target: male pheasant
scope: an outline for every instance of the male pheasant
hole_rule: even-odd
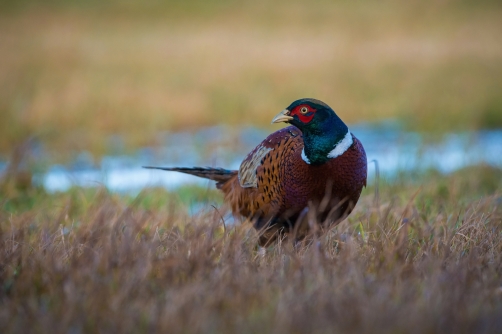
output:
[[[234,215],[240,215],[253,221],[255,228],[261,232],[260,244],[265,245],[284,233],[298,233],[298,228],[305,222],[310,210],[315,210],[315,220],[323,226],[340,222],[351,212],[358,200],[367,178],[367,161],[364,149],[360,141],[352,134],[344,123],[328,105],[318,100],[308,98],[295,101],[273,119],[272,123],[286,122],[292,125],[271,134],[246,156],[238,171],[218,168],[183,168],[145,167],[156,169],[181,172],[217,181],[216,185],[224,194],[225,200],[230,206]]]

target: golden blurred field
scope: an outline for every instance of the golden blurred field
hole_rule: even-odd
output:
[[[287,238],[265,249],[257,247],[257,234],[248,223],[232,221],[218,189],[186,185],[171,191],[159,188],[144,189],[137,195],[110,191],[103,182],[89,180],[99,189],[74,186],[62,192],[44,189],[43,173],[56,154],[87,151],[96,157],[111,150],[113,139],[124,140],[125,151],[162,142],[160,133],[227,123],[227,131],[238,133],[242,126],[270,127],[272,117],[298,97],[316,97],[330,104],[346,122],[374,122],[393,118],[404,124],[404,129],[432,133],[502,127],[502,4],[498,1],[274,1],[146,1],[48,0],[41,3],[32,0],[0,1],[0,169],[9,152],[11,158],[0,179],[0,333],[415,333],[502,333],[502,169],[479,162],[446,175],[439,170],[404,170],[370,181],[353,213],[343,222],[296,245]],[[230,140],[200,144],[201,138],[187,158],[218,145],[222,152],[232,151]],[[98,173],[114,166],[119,170],[131,160],[104,161]],[[77,159],[70,172],[89,165]],[[170,137],[185,141],[192,133],[186,134]],[[162,156],[163,161],[174,158],[171,153]],[[377,157],[384,168],[385,156]],[[55,173],[67,170],[56,166]]]
[[[0,18],[0,152],[5,153],[16,143],[28,136],[37,136],[54,149],[89,149],[95,152],[105,152],[107,135],[120,134],[131,148],[154,143],[156,132],[224,123],[233,125],[252,124],[262,127],[268,126],[271,118],[296,98],[315,97],[326,101],[348,122],[374,121],[390,118],[401,119],[408,128],[429,131],[439,131],[502,126],[502,8],[497,1],[375,2],[368,1],[314,2],[291,1],[267,2],[222,1],[110,2],[48,1],[44,5],[25,0],[19,3],[1,2]]]

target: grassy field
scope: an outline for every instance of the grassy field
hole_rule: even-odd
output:
[[[7,182],[2,186],[0,220],[0,325],[3,333],[67,333],[102,332],[148,333],[155,332],[184,333],[376,333],[493,333],[502,331],[502,171],[480,166],[460,171],[447,177],[431,173],[414,182],[405,177],[393,183],[381,182],[379,199],[374,198],[374,188],[366,189],[361,200],[349,219],[310,242],[294,248],[288,239],[263,251],[256,249],[257,236],[247,223],[235,226],[222,223],[221,215],[225,213],[214,190],[200,190],[198,200],[207,200],[206,209],[194,217],[187,214],[187,200],[161,190],[149,190],[134,198],[112,195],[103,190],[74,189],[66,193],[49,195],[36,188],[18,189]]]
[[[318,1],[314,2],[290,1],[267,2],[263,1],[129,1],[73,1],[2,1],[0,7],[0,154],[8,153],[12,146],[27,137],[34,136],[57,151],[85,149],[99,155],[110,147],[109,135],[122,135],[128,148],[155,143],[159,131],[190,128],[225,123],[233,125],[252,124],[265,128],[276,113],[298,97],[316,97],[326,101],[348,122],[371,121],[392,118],[400,119],[408,128],[424,131],[473,129],[502,126],[502,42],[500,38],[502,7],[498,1],[406,1]]]
[[[227,211],[218,190],[186,186],[173,193],[160,189],[147,189],[135,197],[110,193],[105,189],[74,188],[64,193],[49,194],[32,182],[32,174],[58,161],[55,155],[86,151],[96,157],[110,150],[120,137],[126,150],[159,143],[161,131],[182,130],[223,123],[233,126],[230,131],[241,132],[240,125],[268,126],[272,117],[298,97],[316,97],[329,103],[348,123],[396,119],[409,129],[431,133],[502,127],[502,7],[499,1],[314,1],[146,1],[0,0],[0,163],[9,155],[11,163],[0,179],[0,333],[155,333],[502,333],[502,170],[484,166],[469,167],[446,176],[433,171],[398,175],[391,181],[381,179],[378,198],[372,186],[365,190],[354,212],[344,222],[298,246],[287,239],[264,250],[257,247],[257,235],[248,222],[234,225],[224,221]]]

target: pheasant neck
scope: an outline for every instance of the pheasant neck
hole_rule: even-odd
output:
[[[352,136],[346,125],[342,122],[336,122],[336,124],[326,124],[331,127],[317,127],[313,129],[305,129],[303,133],[304,147],[301,155],[303,160],[307,163],[313,165],[317,165],[325,163],[331,159],[338,157],[346,151],[353,143]]]

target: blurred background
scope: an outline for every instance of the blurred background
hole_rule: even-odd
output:
[[[24,163],[42,175],[40,180],[48,186],[50,174],[86,170],[87,180],[95,180],[105,169],[126,176],[125,166],[138,169],[127,181],[138,180],[138,187],[146,185],[152,176],[138,173],[141,164],[230,164],[221,166],[235,168],[248,151],[269,133],[281,127],[269,124],[273,116],[298,98],[313,97],[325,101],[350,125],[368,148],[369,158],[380,159],[384,169],[405,153],[407,164],[418,162],[416,152],[423,152],[424,143],[434,142],[431,162],[452,153],[447,163],[455,163],[477,137],[474,150],[495,165],[501,163],[493,157],[501,152],[502,104],[502,3],[498,1],[261,1],[200,0],[184,1],[104,1],[54,0],[42,1],[0,1],[0,167],[7,171],[10,162],[29,146],[31,159]],[[77,177],[58,182],[79,183]],[[402,144],[398,150],[388,150],[398,142]],[[113,182],[111,174],[107,174],[106,182]],[[488,146],[488,152],[478,148]]]

